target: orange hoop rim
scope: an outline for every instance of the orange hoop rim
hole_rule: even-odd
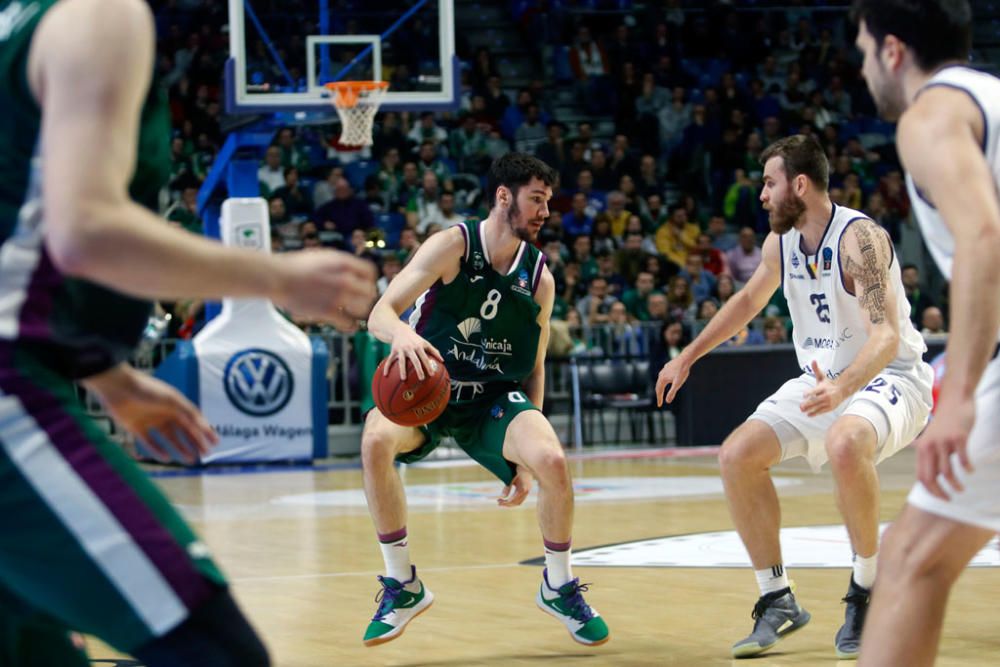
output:
[[[384,91],[388,89],[389,83],[385,81],[359,80],[328,82],[324,86],[334,94],[333,102],[337,107],[350,108],[356,106],[362,93],[377,91]]]

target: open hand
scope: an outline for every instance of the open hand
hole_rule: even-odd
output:
[[[512,482],[505,487],[501,495],[497,500],[497,504],[503,507],[515,507],[521,505],[530,493],[533,478],[530,472],[524,466],[517,466],[517,472]]]
[[[817,382],[815,387],[805,392],[803,401],[800,405],[800,410],[811,418],[834,410],[845,398],[841,388],[835,381],[828,378],[822,371],[814,359],[811,364],[813,372]]]
[[[88,389],[95,393],[115,423],[137,437],[158,460],[165,462],[172,460],[170,454],[157,437],[168,443],[186,463],[195,463],[217,443],[218,436],[195,405],[170,385],[123,364],[82,382]]]
[[[950,500],[949,496],[937,479],[943,477],[955,491],[961,491],[965,489],[957,479],[952,459],[956,456],[961,466],[968,472],[974,471],[967,453],[967,441],[975,419],[975,407],[973,401],[965,401],[956,405],[939,404],[934,416],[928,426],[914,444],[917,450],[917,478],[931,494],[943,500]]]
[[[655,390],[658,407],[662,407],[664,401],[669,404],[675,399],[678,390],[682,387],[689,375],[690,365],[683,356],[679,356],[665,364],[658,375]],[[664,397],[664,392],[669,384],[669,391]]]

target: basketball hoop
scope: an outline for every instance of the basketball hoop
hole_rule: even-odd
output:
[[[336,107],[342,126],[342,131],[339,142],[348,146],[369,146],[373,144],[372,132],[375,115],[388,89],[388,82],[378,81],[342,81],[338,82],[326,83],[325,87],[332,92],[332,104]]]

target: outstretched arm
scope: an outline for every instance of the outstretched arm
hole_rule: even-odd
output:
[[[689,346],[684,349],[679,356],[667,363],[659,374],[655,390],[659,405],[672,402],[677,392],[686,380],[693,363],[740,331],[762,310],[781,283],[781,257],[778,237],[771,232],[765,240],[762,251],[762,261],[743,289],[733,295]],[[669,392],[663,396],[667,386],[671,386]]]

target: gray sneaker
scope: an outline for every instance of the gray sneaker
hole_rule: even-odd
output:
[[[752,617],[755,621],[752,634],[733,645],[732,654],[734,658],[744,658],[757,655],[772,647],[782,638],[807,624],[811,618],[810,613],[798,605],[790,588],[784,589],[761,596],[753,608]]]
[[[859,652],[862,630],[870,599],[870,591],[861,587],[855,583],[852,575],[847,595],[842,600],[846,603],[845,622],[835,635],[835,647],[837,657],[841,659],[857,659]]]

